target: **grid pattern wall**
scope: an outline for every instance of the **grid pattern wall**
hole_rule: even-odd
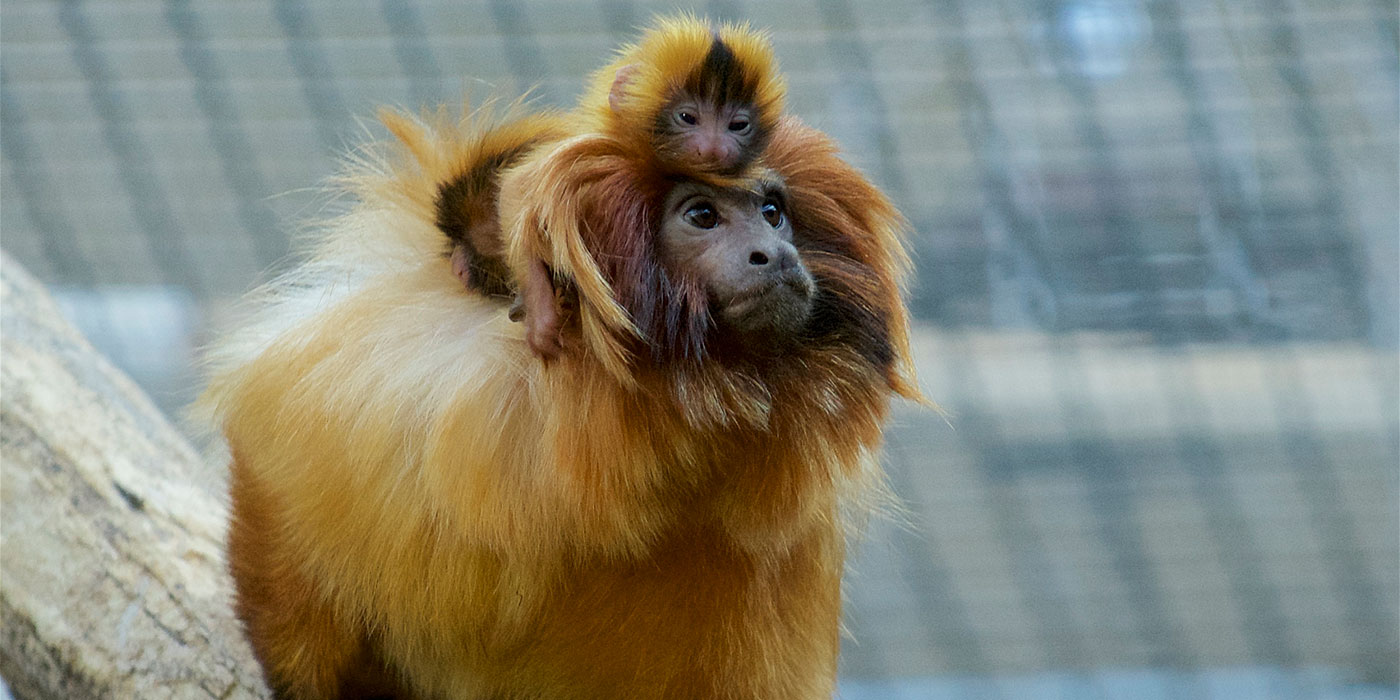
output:
[[[1067,696],[1123,697],[1106,671],[1314,670],[1389,687],[1397,683],[1400,413],[1397,369],[1400,95],[1396,4],[1382,0],[1198,0],[715,0],[686,8],[769,28],[791,89],[789,111],[831,134],[912,220],[918,276],[911,299],[922,385],[949,413],[902,409],[890,434],[889,465],[909,523],[875,522],[849,577],[850,633],[841,668],[853,694],[869,679],[968,679],[953,696],[1013,697],[1005,678],[1073,678]],[[541,104],[570,105],[585,74],[669,3],[629,1],[165,0],[7,0],[0,8],[0,243],[51,287],[82,328],[173,410],[195,390],[190,350],[231,299],[289,261],[296,222],[319,214],[323,183],[355,142],[385,136],[368,118],[381,103],[414,108],[533,91]],[[1155,697],[1212,697],[1220,683],[1189,675],[1162,681]],[[1296,697],[1311,697],[1308,682],[1266,675]]]

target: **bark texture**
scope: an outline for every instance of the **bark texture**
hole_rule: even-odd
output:
[[[231,608],[231,589],[222,548],[227,510],[220,471],[209,467],[132,382],[100,356],[61,316],[42,286],[8,257],[0,259],[0,475],[0,671],[16,700],[111,698],[269,698]]]

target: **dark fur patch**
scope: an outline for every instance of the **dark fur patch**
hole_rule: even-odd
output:
[[[671,100],[654,115],[652,127],[653,148],[663,161],[684,162],[685,139],[677,130],[671,116],[677,103],[687,98],[702,100],[717,106],[724,105],[744,106],[755,112],[758,84],[757,76],[746,70],[734,52],[716,35],[704,60],[691,73]],[[773,126],[770,115],[755,114],[755,132],[738,160],[728,167],[716,170],[720,175],[731,175],[738,173],[763,151]]]
[[[503,151],[485,155],[481,160],[458,176],[440,184],[435,206],[436,212],[435,223],[454,245],[463,245],[469,253],[470,278],[472,287],[487,295],[511,295],[514,287],[510,273],[502,258],[494,251],[486,250],[469,235],[472,225],[484,222],[496,223],[498,217],[497,204],[500,171],[513,164],[533,146],[532,141]]]
[[[851,348],[883,373],[891,372],[896,358],[896,353],[890,338],[890,311],[879,302],[877,288],[870,285],[878,276],[877,272],[859,259],[847,240],[815,224],[804,226],[794,220],[794,242],[816,282],[817,294],[814,300],[812,316],[806,330],[808,346],[827,347],[841,345]]]
[[[436,224],[453,242],[467,242],[467,232],[472,222],[472,210],[478,208],[487,197],[494,199],[497,189],[499,172],[517,153],[506,152],[488,155],[483,161],[464,171],[461,175],[440,184],[436,201]]]
[[[839,289],[841,285],[833,280],[817,278],[818,292],[813,305],[813,312],[807,329],[811,346],[824,347],[842,345],[853,349],[883,373],[889,373],[895,361],[895,352],[889,338],[889,320],[887,314],[870,306],[862,305]]]
[[[751,104],[756,100],[757,80],[747,74],[737,56],[723,40],[715,36],[704,60],[687,78],[684,89],[693,95],[709,99],[715,104]]]

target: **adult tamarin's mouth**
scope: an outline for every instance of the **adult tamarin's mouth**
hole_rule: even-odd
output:
[[[811,313],[815,288],[812,278],[802,270],[795,269],[761,282],[748,289],[733,295],[721,304],[720,315],[727,325],[736,330],[747,332],[769,332],[777,334],[795,333],[805,325]]]

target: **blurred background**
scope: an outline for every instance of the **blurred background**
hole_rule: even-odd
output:
[[[536,89],[541,104],[571,105],[583,77],[655,13],[680,8],[769,28],[791,88],[789,111],[830,133],[911,219],[918,276],[911,297],[922,386],[949,414],[903,406],[888,437],[891,480],[909,508],[908,526],[877,522],[852,562],[841,698],[873,698],[1397,698],[1400,426],[1397,369],[1400,96],[1396,3],[1365,0],[724,0],[688,5],[632,1],[224,0],[219,2],[7,0],[0,6],[0,244],[49,286],[73,320],[172,414],[198,390],[193,354],[235,297],[289,262],[289,232],[326,206],[319,188],[353,144],[386,134],[367,119],[385,102],[413,108]]]

